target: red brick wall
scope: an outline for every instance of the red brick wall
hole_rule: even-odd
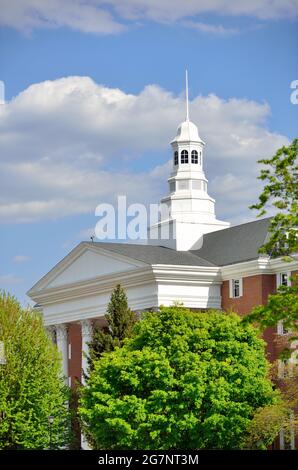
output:
[[[268,295],[276,291],[276,275],[256,275],[243,278],[243,296],[238,298],[229,298],[229,281],[223,281],[221,292],[222,298],[222,308],[225,310],[230,310],[234,311],[242,316],[248,313],[256,306],[267,302]],[[268,359],[273,362],[277,357],[278,352],[276,342],[276,328],[269,328],[264,332],[263,337],[267,344],[267,348]]]
[[[71,346],[71,356],[68,363],[69,369],[69,375],[71,378],[71,387],[73,388],[76,382],[81,380],[81,370],[82,364],[81,359],[82,349],[81,328],[80,324],[69,324],[68,334],[69,342]]]
[[[243,296],[238,298],[229,298],[229,281],[223,281],[221,290],[222,300],[222,308],[225,310],[232,310],[242,315],[249,313],[254,306],[266,303],[269,294],[275,292],[276,288],[276,275],[256,275],[243,278]]]

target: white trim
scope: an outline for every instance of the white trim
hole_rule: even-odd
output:
[[[292,272],[298,270],[298,255],[293,255],[294,260],[290,262],[285,262],[282,258],[275,259],[271,259],[266,256],[260,256],[258,259],[221,267],[221,277],[223,281],[231,279],[231,278],[248,277],[255,275],[266,274],[276,274],[280,272]]]
[[[283,322],[281,319],[279,322],[278,320],[277,327],[277,333],[278,335],[282,335],[283,337],[284,333]]]
[[[107,302],[97,304],[97,298],[95,298],[95,302],[92,307],[75,309],[67,309],[65,305],[63,305],[63,312],[61,309],[58,314],[47,314],[44,318],[44,323],[46,326],[54,324],[62,324],[66,322],[70,323],[85,320],[99,318],[103,317],[106,313]],[[158,299],[157,292],[152,295],[145,297],[141,295],[140,297],[133,300],[134,301],[129,301],[129,306],[133,311],[138,310],[144,310],[158,305]]]
[[[229,298],[233,298],[233,280],[231,279],[228,280],[229,286]]]
[[[277,334],[281,336],[286,336],[290,334],[291,332],[288,330],[285,331],[284,325],[284,321],[283,320],[279,320],[281,321],[278,321],[277,326]]]
[[[93,247],[89,242],[82,242],[76,247],[66,256],[59,262],[30,289],[26,294],[33,299],[37,292],[43,289],[47,288],[47,285],[54,281],[55,278],[62,273],[77,259],[85,252],[89,250],[94,252],[98,254],[102,254],[113,259],[130,263],[133,266],[137,268],[143,268],[148,265],[148,264],[135,259],[108,250],[96,244],[95,243]]]
[[[282,282],[281,278],[283,274],[286,274],[287,278],[287,286],[291,286],[291,281],[290,279],[291,275],[291,271],[288,271],[284,270],[282,271],[277,273],[276,276],[276,287],[278,288],[283,285]]]
[[[243,295],[243,278],[240,278],[239,281],[240,281],[239,284],[239,297],[242,297]]]
[[[234,278],[229,280],[229,297],[232,298],[236,299],[242,297],[243,295],[243,279],[239,277],[240,278]],[[239,281],[239,295],[237,296],[234,295],[234,291],[235,289],[234,284],[235,286],[235,281]]]
[[[223,281],[233,279],[231,278],[247,277],[255,275],[264,274],[272,274],[269,269],[269,258],[262,257],[258,259],[241,263],[234,264],[221,267],[221,276]]]
[[[114,288],[117,283],[121,283],[125,287],[140,285],[147,281],[154,280],[151,266],[144,267],[131,271],[126,271],[118,273],[101,276],[95,278],[46,289],[46,288],[41,291],[35,291],[31,290],[30,297],[35,301],[41,305],[49,304],[64,301],[71,300],[107,291]]]
[[[62,370],[61,371],[64,378],[66,384],[68,384],[68,332],[68,328],[66,324],[58,324],[60,325],[55,325],[56,331],[57,347],[62,358],[61,365]]]

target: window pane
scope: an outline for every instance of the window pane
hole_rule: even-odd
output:
[[[283,286],[287,286],[288,284],[288,277],[287,273],[281,273],[280,278],[280,284]]]
[[[188,152],[187,150],[183,150],[181,153],[181,163],[184,164],[188,163]]]
[[[233,296],[235,297],[239,297],[240,295],[240,284],[239,280],[233,280]]]
[[[177,165],[178,165],[178,151],[175,151],[174,156],[174,164]]]
[[[194,164],[198,164],[198,152],[196,150],[192,150],[191,155],[191,163]]]

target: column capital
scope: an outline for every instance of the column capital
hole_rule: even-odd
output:
[[[68,328],[66,324],[58,324],[60,325],[55,325],[57,341],[62,341],[67,339]]]
[[[45,328],[48,336],[54,343],[56,339],[56,330],[55,326],[51,325],[53,326],[48,326]]]
[[[82,338],[87,337],[91,337],[92,335],[93,328],[93,324],[92,320],[86,319],[88,320],[83,320],[80,322],[81,326],[81,332]]]

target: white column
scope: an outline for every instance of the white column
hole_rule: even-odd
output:
[[[82,320],[81,323],[82,350],[82,370],[81,381],[84,386],[85,382],[84,373],[86,374],[88,369],[88,362],[87,358],[89,353],[89,347],[88,343],[90,343],[92,339],[92,321],[90,320]],[[91,450],[85,437],[83,433],[81,435],[81,448],[84,450]]]
[[[55,326],[47,326],[46,329],[47,334],[49,338],[50,338],[53,343],[56,343],[56,331]]]
[[[56,325],[56,338],[58,350],[59,350],[62,356],[62,372],[65,379],[66,384],[68,385],[68,336],[67,325],[63,324],[59,325]]]
[[[81,380],[83,385],[85,384],[84,373],[86,374],[88,369],[88,362],[87,358],[89,353],[89,347],[88,342],[89,344],[92,340],[92,321],[90,320],[85,320],[81,321],[81,325],[82,347],[82,373]]]

